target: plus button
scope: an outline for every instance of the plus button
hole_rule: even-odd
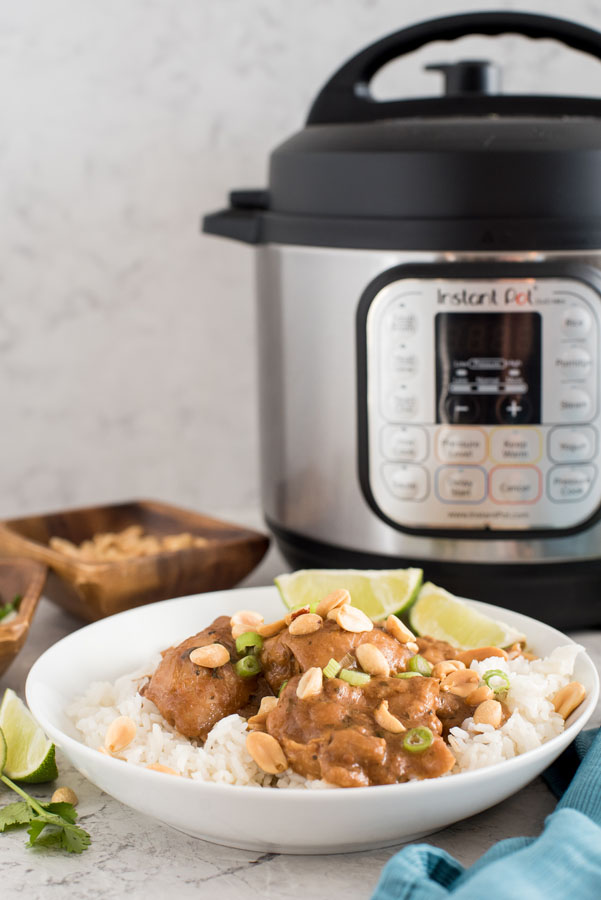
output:
[[[499,421],[515,425],[528,423],[530,419],[531,411],[530,403],[526,397],[508,397],[500,398],[497,407],[497,416]]]
[[[513,419],[518,415],[518,413],[522,412],[523,407],[517,402],[515,398],[506,406],[506,411],[510,414]]]

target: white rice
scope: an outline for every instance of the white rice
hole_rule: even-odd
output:
[[[247,732],[246,721],[238,715],[227,716],[214,726],[203,747],[196,746],[167,723],[152,702],[140,694],[139,690],[162,658],[158,655],[143,667],[112,682],[96,682],[66,710],[86,744],[95,749],[102,747],[108,726],[117,716],[128,716],[136,723],[137,732],[133,742],[118,755],[127,762],[144,767],[154,764],[163,765],[192,780],[251,786],[269,786],[294,789],[332,787],[322,781],[308,780],[290,770],[277,777],[265,774],[252,759],[245,747]],[[470,665],[481,675],[492,668],[507,672],[510,684],[505,702],[512,714],[503,726],[495,730],[492,726],[476,725],[471,717],[450,731],[449,745],[457,761],[452,773],[488,766],[539,746],[564,730],[564,719],[554,711],[551,699],[558,690],[569,682],[580,646],[571,644],[556,649],[545,659],[528,661],[521,657],[510,661],[495,657]]]

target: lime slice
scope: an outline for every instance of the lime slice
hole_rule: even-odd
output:
[[[495,620],[474,609],[464,602],[443,589],[431,583],[426,583],[422,588],[416,601],[409,614],[410,626],[419,635],[427,635],[439,640],[443,640],[464,649],[486,646],[506,647],[515,642],[524,639],[524,635],[506,623]]]
[[[7,752],[7,748],[6,741],[2,729],[0,729],[0,774],[2,774],[6,762]]]
[[[4,772],[10,779],[30,783],[41,783],[54,780],[58,775],[55,759],[55,746],[46,737],[25,705],[11,689],[7,689],[0,705],[0,728],[3,733],[7,749]]]
[[[308,569],[278,576],[275,580],[283,601],[289,609],[298,606],[317,602],[334,590],[344,588],[350,592],[352,604],[360,609],[374,620],[382,619],[392,613],[399,613],[406,608],[414,601],[422,581],[422,570],[415,568],[392,570],[333,570]]]

